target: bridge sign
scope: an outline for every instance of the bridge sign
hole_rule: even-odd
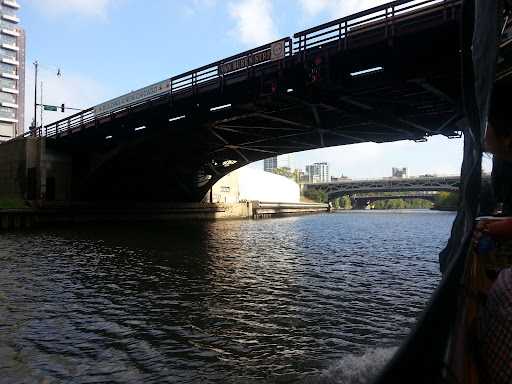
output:
[[[279,60],[285,58],[285,39],[277,42],[272,43],[270,50],[266,49],[266,50],[250,54],[246,56],[237,58],[238,59],[227,62],[222,63],[218,65],[218,74],[219,76],[245,68],[265,62],[271,61],[271,62]]]
[[[132,92],[103,103],[94,107],[94,114],[95,116],[103,114],[113,110],[116,110],[126,106],[152,98],[171,91],[171,79],[163,81]]]
[[[271,50],[265,50],[265,51],[254,53],[244,57],[238,58],[235,60],[225,63],[219,64],[218,69],[218,76],[235,71],[265,62],[271,59]]]
[[[285,54],[285,42],[286,41],[282,40],[281,41],[275,42],[271,45],[271,60],[272,62],[278,60],[283,59]]]

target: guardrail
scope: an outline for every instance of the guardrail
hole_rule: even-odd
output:
[[[35,137],[47,136],[51,136],[77,128],[114,114],[121,112],[130,108],[134,108],[152,101],[190,91],[194,92],[201,88],[218,82],[222,83],[226,75],[219,75],[219,67],[250,56],[263,52],[268,51],[274,42],[243,52],[193,70],[170,78],[170,89],[168,93],[153,98],[149,98],[139,102],[135,102],[111,111],[105,114],[97,115],[94,114],[94,106],[79,113],[42,127],[33,129],[18,136],[18,137],[37,136]],[[228,72],[230,77],[244,72],[248,72],[262,65],[267,65],[271,62],[270,58],[249,66]],[[291,38],[287,37],[279,40],[285,42],[285,58],[292,56],[292,42]]]
[[[289,37],[279,40],[285,42],[285,59],[277,62],[280,66],[284,60],[295,57],[300,60],[304,59],[307,52],[327,44],[332,44],[337,42],[339,50],[347,48],[350,42],[380,34],[384,38],[394,35],[396,29],[408,25],[418,23],[417,16],[425,16],[422,20],[442,16],[446,20],[456,18],[456,7],[461,4],[461,0],[427,0],[418,2],[417,0],[397,0],[390,3],[364,11],[294,34],[295,41]],[[129,109],[167,97],[171,97],[186,92],[195,92],[204,87],[216,84],[222,85],[226,80],[245,72],[249,72],[260,66],[269,64],[271,60],[265,60],[230,71],[225,74],[218,72],[220,67],[265,51],[269,50],[273,43],[269,43],[179,75],[169,78],[169,92],[142,101],[129,104],[100,115],[94,114],[94,108],[87,109],[79,113],[44,126],[33,129],[17,137],[38,136],[54,136],[98,121]]]
[[[298,208],[296,209],[303,208],[327,208],[329,204],[322,203],[318,203],[298,202],[294,203],[284,202],[265,202],[261,201],[263,202],[259,202],[259,208]]]
[[[294,54],[305,55],[305,51],[338,41],[338,50],[346,49],[349,43],[372,36],[381,35],[384,39],[394,35],[397,28],[413,22],[415,17],[428,14],[429,17],[437,17],[441,14],[445,21],[456,18],[456,7],[461,4],[461,0],[427,0],[420,2],[408,0],[399,0],[379,6],[308,29],[293,35],[297,39],[294,43]]]

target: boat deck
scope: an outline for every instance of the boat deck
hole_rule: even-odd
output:
[[[462,288],[466,293],[462,303],[461,304],[463,308],[455,328],[456,341],[454,345],[455,352],[453,357],[464,356],[464,359],[452,362],[456,371],[463,372],[463,379],[461,382],[465,384],[478,384],[483,382],[478,360],[478,353],[472,333],[472,326],[477,315],[484,309],[490,289],[501,270],[512,267],[512,242],[498,243],[496,249],[484,254],[478,254],[472,249],[471,262],[467,270],[462,284]],[[492,221],[505,219],[503,218],[485,218],[484,221]]]

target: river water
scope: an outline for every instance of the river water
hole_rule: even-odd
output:
[[[5,383],[143,383],[364,383],[388,360],[411,328],[440,279],[438,254],[448,239],[455,213],[404,210],[400,211],[351,211],[267,220],[146,223],[28,230],[0,233],[0,382]]]

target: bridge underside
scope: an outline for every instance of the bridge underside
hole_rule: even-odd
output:
[[[459,123],[463,117],[460,99],[460,69],[458,21],[445,22],[434,20],[421,26],[405,27],[389,37],[367,35],[351,43],[349,49],[341,49],[338,43],[311,50],[301,57],[293,56],[283,62],[270,64],[225,76],[209,86],[174,94],[98,119],[95,123],[48,138],[48,146],[70,154],[73,162],[73,184],[71,195],[74,200],[199,201],[213,184],[230,171],[253,162],[276,155],[319,148],[366,142],[388,142],[400,140],[421,140],[430,135],[458,136],[462,128]],[[355,77],[354,72],[381,66],[383,70]],[[227,104],[231,106],[215,110],[210,109]]]
[[[427,200],[431,202],[435,202],[435,194],[423,194],[401,195],[395,195],[373,196],[355,196],[354,199],[356,201],[356,205],[360,205],[370,203],[376,201],[383,200],[406,199],[420,199]]]

